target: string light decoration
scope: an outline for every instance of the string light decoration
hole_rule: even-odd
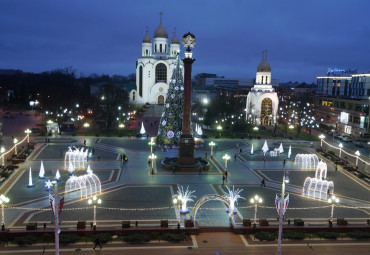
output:
[[[92,196],[97,195],[101,193],[101,183],[98,177],[94,174],[93,173],[91,169],[89,173],[85,175],[79,176],[72,175],[67,181],[65,187],[65,191],[66,195],[67,193],[79,190],[80,192],[80,196],[81,198],[85,197],[86,198]]]
[[[229,210],[227,210],[231,213],[236,213],[235,207],[235,203],[237,203],[237,200],[240,199],[246,199],[238,194],[244,189],[239,189],[235,190],[233,185],[233,187],[232,190],[227,187],[226,187],[228,191],[228,195],[223,196],[229,201]]]
[[[316,198],[324,200],[327,200],[328,194],[333,194],[334,192],[334,185],[333,181],[329,181],[325,180],[327,176],[327,164],[321,161],[320,161],[317,166],[314,178],[307,177],[305,180],[303,187],[303,191],[302,195],[308,197]]]
[[[79,149],[75,147],[72,148],[74,148],[73,151],[71,147],[69,147],[69,148],[65,155],[65,167],[68,165],[72,164],[74,168],[84,167],[85,162],[87,162],[88,150],[87,148],[84,152],[84,148]]]
[[[183,213],[185,213],[189,211],[187,208],[187,202],[191,201],[191,202],[195,201],[191,198],[197,198],[193,195],[192,194],[196,191],[189,191],[188,186],[184,192],[184,190],[182,186],[180,186],[177,191],[178,195],[176,196],[175,194],[174,198],[175,197],[181,201],[181,210],[179,210]]]
[[[309,169],[316,168],[319,161],[319,160],[316,154],[297,154],[295,158],[295,165],[299,166],[303,169]]]

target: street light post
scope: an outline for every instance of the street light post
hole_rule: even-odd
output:
[[[174,206],[175,204],[178,208],[178,227],[180,227],[181,221],[181,210],[180,212],[181,206],[181,200],[178,198],[174,198],[173,200]]]
[[[226,153],[223,157],[223,158],[225,161],[225,169],[227,172],[227,168],[228,164],[227,163],[230,158],[231,157],[227,154]]]
[[[213,148],[216,144],[212,141],[209,143],[209,145],[211,148],[211,160],[213,157]]]
[[[154,174],[154,160],[158,157],[153,153],[151,153],[151,156],[150,154],[149,158],[151,161],[151,174]]]
[[[122,130],[125,126],[125,125],[121,123],[120,125],[119,123],[119,129],[120,131],[119,135],[122,136]]]
[[[289,183],[289,177],[287,177],[284,169],[284,172],[282,184],[282,191],[280,201],[279,220],[279,225],[278,240],[277,255],[281,255],[281,244],[282,240],[283,222],[284,207],[285,189],[285,183]]]
[[[9,202],[9,198],[3,195],[3,194],[1,195],[0,196],[1,212],[2,213],[1,224],[1,230],[4,231],[5,231],[5,213],[4,211],[5,203],[8,203]]]
[[[29,144],[29,136],[31,132],[31,130],[30,129],[26,129],[25,132],[27,135],[27,141]]]
[[[83,126],[85,127],[85,132],[86,130],[85,136],[87,136],[87,128],[89,128],[90,124],[89,123],[85,123]]]
[[[17,145],[18,139],[16,138],[15,137],[13,141],[15,145],[14,148],[15,146],[15,155],[17,155]]]
[[[262,198],[257,195],[254,196],[254,197],[250,199],[250,201],[253,205],[253,203],[255,204],[254,219],[254,223],[256,226],[257,222],[257,207],[258,203],[262,203],[263,202]]]
[[[323,140],[325,137],[322,133],[319,137],[321,140],[321,148],[322,150]]]
[[[219,125],[217,126],[217,130],[219,130],[219,134],[221,138],[222,132],[222,127],[223,126]]]
[[[356,151],[355,153],[357,157],[356,158],[356,168],[358,165],[358,160],[360,155],[361,155],[359,151]]]
[[[1,147],[0,151],[2,155],[1,154],[2,160],[2,164],[3,168],[5,166],[4,162],[5,164],[4,160],[4,156],[5,148],[3,147]]]
[[[97,198],[96,196],[93,196],[91,200],[90,198],[88,201],[88,204],[93,205],[93,230],[96,230],[96,207],[97,205],[102,203],[102,200]]]
[[[341,151],[343,147],[342,143],[340,143],[339,146],[340,150],[339,154],[339,158],[341,158]]]
[[[339,203],[339,199],[335,196],[333,195],[328,199],[328,203],[332,204],[331,205],[331,213],[330,220],[332,223],[333,219],[333,215],[334,209],[336,203]]]
[[[147,144],[150,145],[151,153],[152,155],[153,153],[153,148],[152,148],[154,144],[155,146],[155,143],[151,138],[151,141]]]

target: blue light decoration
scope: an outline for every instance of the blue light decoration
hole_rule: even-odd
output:
[[[328,68],[328,74],[341,74],[345,73],[345,70],[344,69],[334,68]]]

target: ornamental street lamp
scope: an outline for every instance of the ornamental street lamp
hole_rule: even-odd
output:
[[[31,130],[30,129],[26,129],[25,132],[27,135],[27,141],[29,144],[29,135],[31,132]]]
[[[92,203],[93,207],[93,230],[96,230],[96,207],[97,205],[102,203],[102,200],[97,198],[96,196],[93,196],[91,200],[90,198],[88,201],[88,204],[91,205]]]
[[[149,156],[149,158],[151,162],[151,174],[154,174],[154,162],[157,157],[154,153],[150,153],[152,154]]]
[[[285,193],[285,184],[288,183],[289,183],[289,178],[290,177],[286,176],[286,172],[284,169],[284,172],[282,184],[282,191],[280,200],[279,221],[279,227],[278,240],[277,255],[281,255],[281,244],[282,240],[283,222],[284,207]]]
[[[151,153],[152,155],[153,151],[153,147],[152,149],[153,145],[155,145],[155,143],[151,138],[151,141],[147,144],[150,145]]]
[[[213,157],[213,148],[216,144],[212,141],[209,143],[209,145],[211,148],[211,160]]]
[[[340,149],[339,154],[339,158],[341,158],[341,151],[343,147],[342,143],[340,143],[339,146]]]
[[[219,125],[217,126],[217,130],[219,130],[219,134],[221,138],[222,132],[222,127],[223,126]]]
[[[325,137],[322,133],[319,137],[321,140],[321,148],[322,150],[323,140]]]
[[[5,231],[5,213],[4,211],[5,203],[9,203],[9,198],[8,198],[2,194],[3,195],[0,195],[1,212],[2,214],[1,223],[1,227],[2,231]]]
[[[125,126],[125,125],[121,123],[120,125],[119,123],[119,131],[120,129],[119,135],[122,136],[122,130]]]
[[[181,200],[178,198],[174,198],[173,201],[174,205],[178,207],[178,227],[180,227],[181,221],[181,213],[180,208],[181,210]]]
[[[87,136],[87,129],[89,128],[90,124],[88,123],[86,123],[82,126],[84,126],[85,130],[86,131],[85,136]]]
[[[17,145],[18,139],[16,138],[15,137],[13,141],[15,145],[14,148],[15,146],[15,154],[17,154]]]
[[[5,148],[3,147],[1,147],[0,151],[2,155],[1,154],[2,160],[2,166],[4,166],[4,156]]]
[[[333,215],[335,204],[339,203],[339,199],[335,196],[333,195],[328,199],[328,203],[332,204],[331,205],[331,213],[330,220],[332,223],[333,219]]]
[[[253,205],[253,203],[255,204],[254,219],[254,224],[258,223],[257,222],[256,219],[257,221],[257,207],[258,203],[262,203],[263,202],[262,198],[257,195],[254,196],[254,197],[250,199],[250,201]]]
[[[227,166],[228,166],[227,162],[230,160],[230,156],[227,154],[226,153],[223,157],[223,158],[225,161],[225,169],[227,172]]]
[[[358,166],[358,160],[360,155],[361,155],[359,151],[356,151],[355,153],[357,157],[356,158],[356,166]]]

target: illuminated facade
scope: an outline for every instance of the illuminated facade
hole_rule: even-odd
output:
[[[130,91],[129,100],[135,104],[144,104],[146,103],[163,105],[164,104],[169,86],[170,79],[175,65],[177,52],[180,48],[180,43],[175,34],[168,45],[168,34],[162,23],[162,16],[159,25],[154,33],[153,42],[148,33],[148,29],[142,43],[142,50],[141,57],[137,60],[136,67],[136,89]]]
[[[264,52],[261,63],[258,65],[257,70],[255,84],[254,86],[248,94],[247,98],[246,109],[246,118],[248,123],[259,125],[272,125],[276,123],[277,119],[277,113],[279,102],[277,94],[271,84],[271,68],[267,60],[267,52]]]
[[[331,127],[341,133],[345,133],[353,135],[361,136],[369,134],[370,81],[370,74],[347,74],[349,73],[333,74],[330,73],[326,76],[317,77],[317,90],[315,99],[316,111],[316,118],[320,120],[324,124]]]

